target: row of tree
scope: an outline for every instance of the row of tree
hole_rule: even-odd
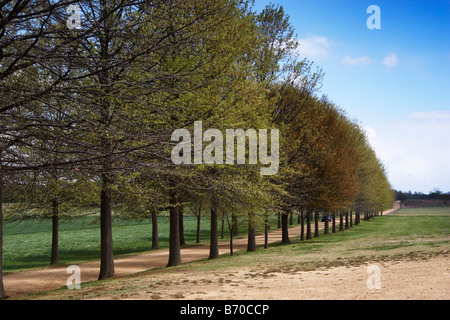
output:
[[[427,194],[420,192],[413,192],[409,191],[405,192],[400,190],[395,190],[395,196],[396,200],[404,201],[409,200],[450,200],[450,192],[445,193],[441,191],[437,188],[436,188],[432,191],[431,191]]]
[[[208,207],[211,220],[210,259],[218,256],[218,216],[224,215],[232,231],[238,216],[245,216],[249,222],[249,251],[253,248],[255,224],[277,211],[281,214],[284,244],[289,241],[287,223],[288,215],[295,211],[310,223],[313,212],[340,213],[351,211],[370,214],[391,206],[393,195],[383,167],[370,146],[361,127],[325,96],[318,97],[323,74],[312,62],[298,58],[299,47],[288,16],[280,6],[271,5],[259,13],[254,12],[251,1],[245,0],[162,0],[64,1],[0,1],[0,199],[5,189],[6,198],[16,200],[23,196],[28,204],[49,207],[53,221],[52,262],[57,263],[58,217],[63,208],[98,205],[100,214],[101,262],[99,280],[114,276],[112,229],[113,207],[132,217],[151,214],[155,222],[159,210],[170,210],[170,250],[168,266],[180,265],[180,211],[185,206],[198,213]],[[172,131],[183,128],[193,131],[194,123],[201,120],[204,128],[215,128],[223,132],[230,128],[279,129],[279,169],[277,175],[261,176],[260,169],[265,163],[175,165],[171,160],[172,149],[177,142],[171,141]],[[6,297],[0,268],[0,297]],[[0,224],[0,265],[1,269],[2,228]],[[212,154],[207,144],[200,152]],[[0,223],[4,217],[0,208]]]

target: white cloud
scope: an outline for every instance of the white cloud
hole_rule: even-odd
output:
[[[354,66],[358,66],[371,64],[375,61],[373,60],[367,56],[363,56],[355,58],[353,58],[349,56],[345,56],[341,61],[342,64],[347,65]]]
[[[399,60],[396,54],[394,53],[390,53],[383,58],[382,63],[389,69],[393,68],[395,66],[399,63]]]
[[[329,41],[327,37],[314,35],[306,38],[297,39],[300,45],[298,50],[300,55],[307,58],[314,60],[318,60],[326,58],[329,56],[329,50],[331,46],[331,42]]]
[[[373,128],[369,126],[365,126],[364,129],[365,133],[366,131],[366,136],[368,137],[369,141],[372,140],[372,141],[379,138],[376,132]]]
[[[450,111],[432,111],[430,112],[415,112],[407,116],[411,119],[422,120],[436,121],[441,120],[450,120]]]
[[[396,54],[395,53],[391,53],[387,55],[381,60],[381,61],[373,59],[366,55],[354,58],[347,55],[342,58],[341,63],[342,65],[351,66],[361,66],[368,65],[376,63],[380,63],[386,66],[388,70],[392,68],[398,64],[399,60]]]
[[[411,114],[400,120],[365,127],[368,139],[381,161],[385,164],[390,182],[394,188],[406,191],[420,191],[426,193],[432,190],[436,187],[445,192],[450,191],[450,171],[448,167],[450,160],[450,149],[446,147],[450,136],[450,119],[447,112],[441,112],[448,117],[439,119],[442,121],[434,121],[434,116],[439,112],[422,112]]]

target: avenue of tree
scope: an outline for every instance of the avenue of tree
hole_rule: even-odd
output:
[[[251,0],[170,0],[140,1],[134,0],[84,1],[0,0],[0,298],[6,297],[2,276],[2,238],[3,203],[20,201],[31,207],[39,206],[53,220],[52,257],[50,263],[58,263],[58,219],[61,212],[70,207],[97,207],[100,214],[101,263],[99,280],[115,276],[112,227],[113,210],[119,209],[131,217],[151,216],[153,223],[153,249],[157,249],[157,217],[161,209],[170,211],[170,252],[168,266],[181,264],[180,247],[183,243],[183,214],[193,214],[199,219],[206,208],[211,218],[210,259],[218,257],[219,219],[223,219],[231,235],[235,234],[237,220],[242,216],[248,220],[248,251],[255,250],[255,224],[279,213],[283,234],[282,243],[289,243],[288,218],[295,213],[306,227],[306,239],[312,238],[310,224],[319,219],[319,213],[333,216],[331,231],[335,233],[335,219],[339,217],[341,227],[359,219],[361,213],[367,218],[391,206],[394,197],[384,168],[369,144],[363,129],[325,96],[319,96],[323,72],[310,61],[298,57],[301,50],[287,15],[281,6],[271,5],[259,13],[254,12]],[[177,142],[171,141],[171,133],[180,127],[193,131],[195,121],[203,121],[203,128],[215,128],[224,131],[231,128],[279,129],[280,170],[274,176],[260,176],[261,164],[175,165],[171,160],[171,150]],[[69,28],[66,21],[71,17],[67,10],[72,4],[80,10],[80,28]],[[329,232],[328,219],[325,219],[325,233]]]

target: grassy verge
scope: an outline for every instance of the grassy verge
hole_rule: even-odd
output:
[[[49,266],[50,261],[52,232],[51,219],[44,219],[40,220],[26,220],[4,223],[3,260],[3,272],[9,272]],[[76,263],[100,259],[100,230],[98,217],[94,217],[67,219],[60,219],[59,228],[59,258],[61,264]],[[116,257],[127,254],[144,252],[151,250],[152,242],[152,226],[151,219],[133,220],[126,220],[118,218],[113,221],[113,235],[114,253]],[[158,219],[159,244],[160,248],[169,248],[169,221],[167,215],[161,215]],[[186,215],[184,219],[185,241],[188,246],[196,243],[196,235],[197,221],[195,217]],[[201,242],[209,242],[210,223],[209,216],[204,216],[201,221],[200,238]],[[247,221],[241,217],[239,225],[239,232],[241,236],[247,236]],[[270,221],[271,226],[274,230],[277,225],[276,216],[271,216]],[[227,224],[225,220],[224,240],[228,239],[229,235]],[[257,233],[263,233],[263,227],[260,222],[257,226]],[[219,238],[221,223],[219,220]]]
[[[403,210],[396,215],[377,217],[369,221],[364,221],[359,225],[338,233],[326,235],[321,233],[319,238],[305,241],[294,239],[292,244],[288,245],[273,244],[269,249],[258,248],[256,252],[250,253],[241,251],[232,256],[225,255],[215,260],[205,260],[188,263],[173,268],[154,270],[123,278],[83,284],[81,290],[71,291],[63,289],[37,295],[30,296],[31,299],[62,299],[121,298],[132,296],[137,292],[148,291],[150,295],[152,287],[167,287],[187,281],[187,275],[200,274],[206,279],[208,275],[213,275],[219,280],[230,281],[235,273],[242,269],[249,269],[257,274],[268,275],[274,272],[287,272],[316,270],[339,266],[357,266],[369,262],[382,261],[426,259],[432,256],[444,254],[448,255],[450,248],[450,208],[443,210],[438,214],[429,208],[421,213]]]

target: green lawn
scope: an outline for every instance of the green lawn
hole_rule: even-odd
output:
[[[13,222],[4,222],[3,261],[3,272],[8,272],[31,268],[48,266],[50,261],[51,247],[51,218],[41,220],[25,220]],[[59,253],[60,263],[70,263],[100,259],[100,233],[98,217],[94,215],[83,218],[69,219],[60,219],[59,228]],[[116,217],[113,222],[113,240],[115,256],[125,254],[142,252],[151,250],[152,232],[152,226],[151,219],[135,220],[124,220]],[[161,248],[167,248],[169,244],[169,223],[168,216],[163,214],[158,219],[159,244]],[[195,217],[186,215],[184,219],[185,241],[187,245],[196,243],[196,230],[197,222]],[[208,216],[204,216],[201,222],[200,241],[209,242],[210,221]],[[240,236],[247,236],[247,223],[241,219],[239,224]],[[272,226],[277,227],[276,217],[272,216],[270,221]],[[224,239],[228,239],[227,225],[225,221],[225,234]],[[258,233],[263,231],[261,224],[258,224]],[[221,223],[219,219],[219,238]]]
[[[272,245],[270,250],[258,249],[261,254],[260,259],[273,262],[279,259],[286,265],[297,267],[313,267],[320,263],[335,263],[365,255],[388,256],[398,254],[408,254],[412,249],[421,251],[448,246],[450,231],[450,207],[402,209],[394,215],[377,217],[345,231],[327,235],[321,234],[319,238],[301,242],[296,238],[291,246]],[[48,266],[50,260],[51,238],[51,221],[47,220],[35,221],[31,219],[19,222],[4,222],[4,241],[3,270],[7,272],[31,268]],[[70,263],[100,259],[100,232],[97,217],[79,219],[62,219],[60,226],[60,263]],[[147,220],[138,221],[115,219],[113,225],[114,255],[119,255],[147,251],[151,249],[151,221]],[[160,248],[168,248],[169,228],[168,217],[163,215],[158,220]],[[186,244],[195,244],[196,230],[196,217],[185,216],[184,224]],[[201,242],[209,242],[209,217],[204,216],[201,225]],[[247,221],[240,221],[240,236],[247,237]],[[276,216],[272,216],[270,222],[273,231],[277,225]],[[233,264],[239,263],[239,259],[228,261]],[[258,225],[258,232],[262,232],[262,226]],[[225,230],[225,239],[229,236]],[[302,263],[297,263],[300,256]]]
[[[315,270],[339,266],[345,266],[350,267],[380,261],[390,261],[427,259],[431,256],[444,254],[448,255],[450,248],[450,207],[445,208],[428,208],[421,210],[400,210],[394,215],[376,217],[368,221],[361,221],[361,224],[334,234],[320,234],[319,238],[301,241],[296,237],[291,239],[292,245],[273,244],[267,249],[260,247],[255,252],[249,253],[243,250],[235,252],[233,256],[226,254],[217,259],[211,260],[206,259],[183,264],[179,266],[170,268],[170,272],[166,273],[167,268],[161,268],[158,272],[161,276],[159,282],[152,282],[153,273],[143,273],[132,278],[122,278],[99,282],[97,281],[83,284],[82,290],[68,290],[64,288],[54,291],[29,296],[33,299],[75,299],[98,298],[119,299],[123,297],[132,296],[137,292],[149,290],[149,286],[156,286],[160,287],[169,286],[173,283],[184,283],[183,274],[194,274],[209,275],[213,280],[219,281],[231,276],[241,268],[250,268],[254,275],[265,276],[275,272],[288,272]],[[174,273],[182,277],[174,279]]]
[[[253,266],[257,269],[292,270],[313,270],[322,267],[360,264],[372,260],[413,258],[450,251],[450,207],[440,207],[435,209],[431,208],[422,209],[427,214],[411,214],[409,210],[403,209],[392,215],[374,217],[369,221],[361,221],[361,224],[334,234],[326,234],[320,233],[320,237],[305,241],[301,241],[297,238],[291,239],[292,245],[273,244],[268,249],[258,248],[256,253],[249,254],[245,252],[239,252],[232,257],[226,255],[221,262],[204,261],[196,264],[195,269],[203,267],[207,269],[220,269],[226,267]]]
[[[51,248],[51,221],[47,219],[41,221],[29,220],[5,223],[3,267],[5,272],[36,267],[41,267],[49,264]],[[97,219],[91,218],[80,218],[78,219],[62,219],[59,225],[59,255],[61,264],[96,259],[100,258],[100,231]],[[139,221],[124,221],[117,219],[114,222],[113,232],[114,250],[116,255],[134,252],[139,252],[151,249],[151,222],[147,220]],[[168,237],[167,217],[161,217],[159,225],[161,246],[164,247]],[[189,228],[192,221],[187,221]]]
[[[423,215],[430,216],[430,215],[437,216],[449,216],[450,214],[450,207],[423,207],[421,208],[405,208],[400,210],[396,215],[408,216],[415,215],[415,216],[419,215]]]

